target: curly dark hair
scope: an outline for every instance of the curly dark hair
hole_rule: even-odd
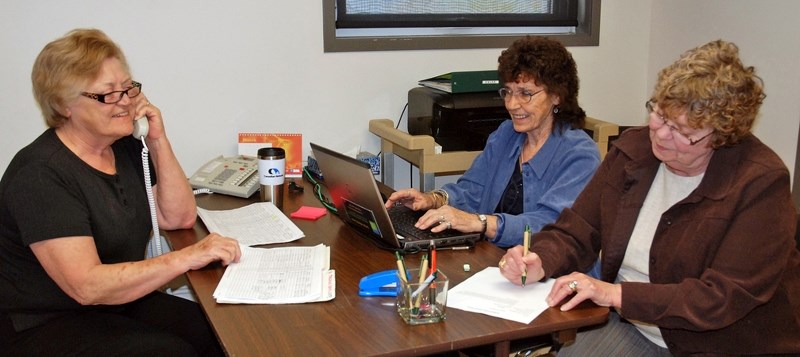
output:
[[[660,71],[651,100],[657,103],[668,117],[675,117],[685,113],[690,127],[696,128],[707,127],[713,128],[716,134],[712,143],[713,148],[737,144],[742,138],[751,134],[751,130],[765,96],[762,79],[756,75],[754,67],[744,65],[740,59],[738,47],[733,43],[721,40],[715,40],[686,52],[674,63]]]
[[[586,115],[584,110],[578,104],[579,81],[576,64],[571,54],[560,42],[543,37],[527,36],[517,40],[507,49],[502,52],[498,59],[498,75],[502,83],[523,82],[533,79],[537,85],[545,87],[546,92],[560,97],[560,103],[557,107],[558,111],[554,115],[555,127],[565,128],[569,125],[573,128],[583,128]]]

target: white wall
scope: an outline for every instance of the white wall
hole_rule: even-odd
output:
[[[110,35],[126,52],[135,79],[142,82],[150,101],[161,108],[173,144],[187,175],[213,156],[235,154],[237,131],[302,132],[307,155],[309,140],[343,151],[352,151],[359,147],[377,153],[379,140],[366,127],[371,118],[397,119],[416,80],[455,70],[478,70],[495,68],[500,49],[323,53],[321,1],[310,0],[285,2],[240,0],[222,2],[181,0],[165,1],[146,0],[121,3],[92,0],[74,1],[39,0],[0,3],[0,21],[6,30],[0,33],[0,116],[4,128],[0,133],[0,170],[4,170],[15,153],[46,129],[31,94],[30,73],[33,60],[46,43],[77,27],[98,27]],[[760,122],[757,132],[793,168],[798,120],[797,73],[781,73],[790,60],[798,57],[797,39],[788,37],[793,30],[787,18],[800,10],[800,2],[771,0],[756,2],[741,0],[696,2],[684,0],[676,7],[673,1],[606,0],[602,5],[600,47],[572,47],[581,79],[580,102],[589,115],[626,125],[641,125],[645,115],[642,103],[648,97],[656,70],[676,58],[684,50],[711,39],[705,32],[717,31],[718,36],[741,42],[743,56],[759,68],[767,85],[768,98],[763,111],[768,119]],[[777,44],[757,43],[757,39],[784,31]],[[410,174],[398,165],[397,186],[406,186]],[[777,3],[790,8],[789,12],[771,5]],[[757,3],[765,10],[754,11]]]

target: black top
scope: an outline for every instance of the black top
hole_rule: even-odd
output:
[[[514,165],[515,168],[512,174],[495,211],[495,213],[505,213],[515,215],[523,213],[524,194],[523,185],[523,179],[519,165]]]
[[[142,144],[128,135],[111,145],[115,155],[117,175],[109,175],[94,169],[79,158],[62,143],[53,129],[49,129],[15,155],[0,182],[0,309],[9,311],[17,331],[38,325],[62,311],[98,308],[81,306],[60,289],[46,273],[30,249],[29,244],[49,239],[74,236],[93,236],[100,259],[105,264],[142,260],[152,228],[143,175],[141,152]],[[155,185],[154,172],[151,168],[151,175]]]

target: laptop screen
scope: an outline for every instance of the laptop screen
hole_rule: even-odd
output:
[[[479,233],[463,233],[452,230],[434,234],[428,231],[421,231],[413,226],[413,222],[404,221],[406,228],[398,227],[399,222],[393,222],[385,206],[369,164],[313,143],[310,143],[315,158],[318,164],[328,191],[339,213],[340,218],[358,231],[377,241],[381,247],[389,249],[398,249],[409,252],[422,250],[432,243],[439,247],[468,244],[473,244],[481,239]],[[398,210],[411,211],[401,205]]]

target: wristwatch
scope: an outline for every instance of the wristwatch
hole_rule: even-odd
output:
[[[486,215],[482,214],[477,214],[478,217],[482,225],[482,227],[481,234],[485,234],[487,230],[487,219]]]

